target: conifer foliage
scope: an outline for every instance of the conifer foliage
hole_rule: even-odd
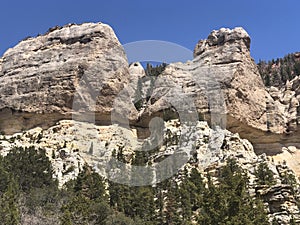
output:
[[[254,199],[249,193],[249,180],[246,173],[234,159],[228,159],[226,165],[218,169],[218,176],[212,177],[210,171],[201,174],[196,168],[186,167],[173,177],[153,186],[132,187],[107,181],[89,167],[85,166],[76,179],[69,181],[62,189],[58,188],[57,183],[53,177],[51,164],[44,150],[32,148],[17,148],[13,150],[5,157],[0,157],[0,208],[1,224],[6,225],[33,224],[49,224],[74,225],[78,224],[123,225],[190,225],[194,224],[205,225],[254,225],[258,224],[265,225],[269,224],[266,212],[262,201],[258,198]],[[273,185],[273,179],[270,171],[264,163],[258,165],[256,171],[257,183],[265,185]],[[136,165],[145,165],[148,157],[139,155],[131,162]],[[114,155],[122,159],[122,154]],[[289,183],[291,179],[287,179],[286,183]]]
[[[295,77],[299,75],[300,75],[300,53],[296,53],[292,54],[288,54],[282,58],[274,59],[267,61],[260,60],[258,64],[258,68],[262,78],[266,86],[268,87],[272,86],[281,87],[286,84],[286,82],[291,80]]]

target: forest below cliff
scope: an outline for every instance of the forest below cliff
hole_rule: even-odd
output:
[[[57,185],[57,181],[52,178],[52,166],[43,149],[37,149],[32,148],[15,148],[5,157],[0,157],[0,209],[1,223],[6,225],[27,224],[59,224],[64,225],[81,224],[126,225],[176,225],[201,224],[205,225],[226,224],[235,225],[242,224],[246,225],[269,224],[267,216],[262,199],[250,196],[248,192],[249,181],[245,173],[234,159],[228,159],[227,164],[218,170],[217,181],[213,179],[210,173],[201,173],[194,169],[190,171],[185,169],[175,176],[155,186],[132,187],[107,181],[86,165],[77,178],[68,182],[60,189]],[[261,163],[256,171],[257,183],[264,186],[270,186],[274,184],[274,176],[265,163]],[[146,155],[137,155],[132,163],[138,165],[145,163]],[[295,177],[287,176],[282,179],[282,182],[291,185],[295,185]],[[120,151],[116,156],[121,161],[123,156]],[[292,219],[289,224],[295,224]],[[273,224],[280,224],[273,220]]]

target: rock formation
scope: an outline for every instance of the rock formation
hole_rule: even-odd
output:
[[[0,135],[0,154],[5,155],[15,146],[33,146],[44,148],[52,162],[60,186],[77,175],[86,162],[103,176],[116,176],[128,167],[114,169],[108,172],[107,164],[116,152],[121,151],[126,162],[130,164],[138,148],[149,147],[153,151],[149,158],[152,166],[177,153],[177,146],[182,144],[179,152],[191,156],[185,166],[214,174],[225,164],[226,159],[234,157],[250,177],[249,191],[254,196],[259,196],[264,199],[271,221],[275,218],[282,224],[287,224],[293,218],[299,221],[300,217],[294,192],[297,188],[282,182],[285,172],[300,174],[300,167],[294,158],[300,156],[299,150],[300,146],[298,126],[300,122],[300,77],[296,77],[281,89],[275,87],[265,88],[256,65],[250,54],[250,37],[243,28],[213,30],[206,40],[199,41],[194,50],[194,59],[185,63],[170,63],[161,74],[150,79],[139,62],[128,64],[123,48],[110,27],[101,23],[87,23],[80,25],[72,24],[51,29],[46,34],[24,40],[4,54],[0,61],[0,131],[10,135]],[[266,163],[276,178],[276,184],[269,187],[258,185],[255,176],[257,165],[262,162]],[[155,176],[150,184],[159,180],[159,176]],[[184,136],[190,131],[189,137]]]
[[[223,112],[219,112],[228,115],[228,127],[231,128],[241,127],[242,125],[266,131],[267,130],[266,105],[266,98],[268,95],[258,72],[256,65],[250,55],[250,38],[246,31],[241,28],[237,28],[233,30],[225,29],[214,31],[209,35],[207,40],[201,40],[197,45],[194,52],[195,58],[194,60],[183,65],[179,63],[169,65],[163,74],[161,80],[158,78],[155,86],[158,90],[154,89],[152,97],[156,100],[154,104],[149,105],[149,111],[158,111],[166,107],[164,99],[166,90],[163,90],[163,82],[169,85],[166,89],[180,84],[182,88],[181,92],[192,96],[197,108],[200,113],[208,113],[212,111],[211,106],[214,101],[224,101]],[[221,89],[216,94],[215,99],[208,99],[210,89]],[[272,131],[280,133],[284,131],[284,123],[277,125]],[[236,129],[235,131],[248,132],[244,129]],[[224,99],[217,95],[224,94]],[[240,125],[235,125],[240,122]]]
[[[281,147],[287,143],[285,133],[297,131],[299,97],[298,90],[294,91],[297,86],[297,79],[287,86],[281,94],[273,88],[270,93],[266,91],[254,61],[250,55],[250,37],[244,29],[236,28],[232,30],[223,28],[210,34],[206,40],[201,40],[196,46],[194,52],[195,60],[185,63],[171,63],[165,70],[154,82],[144,79],[145,75],[143,69],[139,63],[132,63],[129,68],[124,51],[111,28],[107,25],[87,23],[80,25],[70,25],[51,29],[46,34],[21,41],[16,47],[8,50],[0,60],[0,94],[0,129],[8,134],[37,126],[48,127],[61,119],[75,118],[84,121],[96,122],[100,124],[110,124],[116,120],[121,123],[128,123],[137,127],[148,128],[151,118],[165,114],[172,118],[180,117],[180,111],[187,118],[190,111],[199,113],[199,117],[208,120],[212,126],[218,125],[237,133],[253,142],[259,152],[264,150],[265,146],[279,141],[280,145],[274,145],[272,152],[280,152]],[[138,97],[136,91],[140,80],[147,82]],[[148,99],[141,101],[135,98],[144,98]],[[140,107],[134,107],[138,101]],[[271,137],[267,132],[275,133]],[[112,119],[111,112],[115,112]]]
[[[140,125],[143,126],[149,122],[149,116],[161,115],[165,111],[180,111],[175,107],[188,103],[184,100],[189,98],[189,102],[194,105],[198,113],[213,125],[219,125],[239,134],[253,142],[258,152],[266,151],[266,146],[275,145],[267,151],[271,154],[281,151],[282,146],[287,146],[291,142],[290,137],[285,134],[297,131],[297,113],[298,101],[294,91],[286,91],[279,97],[274,96],[274,91],[269,93],[266,89],[264,85],[256,65],[250,54],[250,37],[244,29],[240,28],[236,28],[232,30],[223,28],[217,31],[213,31],[206,40],[201,40],[196,46],[194,52],[195,57],[193,61],[185,63],[171,63],[165,70],[156,80],[150,99],[140,118]],[[292,90],[288,86],[285,90]],[[295,83],[294,87],[298,87]]]
[[[270,94],[274,101],[274,111],[281,112],[284,116],[288,124],[288,132],[293,132],[297,130],[297,127],[300,121],[300,110],[299,106],[300,94],[300,80],[299,76],[296,76],[293,80],[289,81],[287,81],[286,85],[280,89],[276,87],[270,87],[268,91],[269,91]]]
[[[122,152],[126,161],[129,165],[135,154],[134,150],[141,144],[138,139],[136,130],[124,128],[117,125],[99,126],[83,122],[77,122],[73,120],[61,120],[53,126],[47,129],[37,128],[31,129],[25,132],[7,136],[0,135],[0,153],[5,156],[13,147],[17,146],[43,148],[51,161],[54,171],[54,176],[58,179],[60,188],[68,181],[75,178],[86,164],[90,165],[96,171],[105,177],[118,173],[118,167],[107,173],[106,169],[114,154]],[[300,212],[296,204],[295,193],[296,187],[283,183],[283,179],[287,173],[294,174],[286,165],[276,164],[268,160],[265,154],[258,156],[255,153],[253,147],[249,141],[245,139],[241,139],[238,134],[234,134],[228,131],[222,131],[223,135],[218,136],[221,146],[213,150],[211,143],[215,137],[214,132],[208,125],[205,121],[198,121],[194,132],[193,141],[189,143],[192,150],[189,161],[183,166],[186,168],[197,168],[204,173],[210,173],[215,182],[218,174],[219,169],[226,164],[226,160],[234,157],[247,174],[249,178],[249,192],[254,196],[262,198],[265,202],[269,217],[271,222],[275,217],[282,224],[289,224],[290,219],[295,219],[295,221],[300,221]],[[149,157],[151,161],[152,166],[171,156],[176,150],[181,139],[184,134],[181,126],[179,120],[171,120],[164,123],[164,127],[163,144],[159,145],[157,151]],[[265,185],[258,185],[255,173],[257,166],[261,163],[266,163],[273,173],[275,180],[275,184],[271,186]],[[150,141],[150,138],[143,141]]]
[[[0,62],[0,111],[0,129],[5,132],[10,133],[33,127],[38,125],[46,127],[63,118],[72,118],[72,110],[87,112],[91,111],[96,112],[96,120],[104,123],[109,121],[109,115],[111,111],[114,97],[118,94],[129,81],[128,64],[124,51],[110,26],[100,23],[87,23],[80,25],[70,25],[50,29],[48,33],[34,38],[29,38],[20,42],[17,46],[5,52]]]

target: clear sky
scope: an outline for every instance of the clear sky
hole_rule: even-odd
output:
[[[205,39],[211,31],[223,27],[232,28],[238,26],[244,27],[252,38],[251,51],[253,57],[257,62],[260,58],[267,60],[284,56],[288,53],[300,51],[300,13],[300,0],[250,0],[246,1],[240,0],[216,0],[212,1],[206,0],[189,0],[183,1],[175,0],[171,1],[167,0],[105,0],[97,0],[93,1],[83,0],[52,0],[48,1],[38,0],[26,0],[22,1],[10,0],[1,2],[0,15],[1,26],[0,31],[0,56],[10,47],[16,45],[19,41],[28,36],[35,36],[39,33],[45,33],[49,27],[70,23],[95,22],[103,22],[112,26],[122,44],[142,40],[162,40],[176,43],[192,50],[199,39]]]

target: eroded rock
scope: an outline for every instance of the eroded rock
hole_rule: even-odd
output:
[[[37,37],[24,40],[14,47],[6,51],[1,59],[0,76],[0,118],[0,129],[7,133],[11,133],[39,125],[48,127],[59,119],[72,118],[72,112],[96,112],[95,119],[100,123],[109,123],[111,111],[113,107],[114,99],[129,81],[128,63],[123,49],[110,26],[100,23],[87,23],[80,25],[71,24],[60,28],[51,29],[48,33]],[[128,104],[124,108],[131,108]]]

